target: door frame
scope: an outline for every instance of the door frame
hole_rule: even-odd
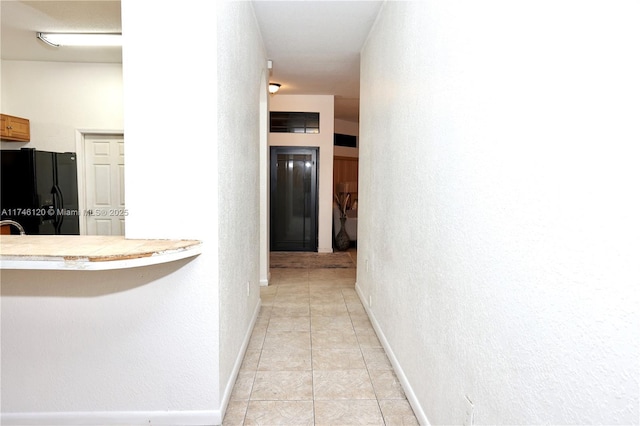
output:
[[[77,167],[78,189],[78,206],[80,217],[79,223],[80,235],[87,235],[87,219],[86,214],[87,210],[86,199],[87,190],[86,185],[86,174],[85,151],[84,147],[86,137],[90,135],[100,135],[105,136],[122,135],[124,140],[124,130],[120,129],[102,129],[98,130],[94,129],[76,129],[76,145]]]
[[[275,214],[276,204],[273,199],[276,193],[275,177],[276,175],[275,167],[276,161],[276,154],[280,153],[293,154],[312,154],[315,162],[313,166],[315,173],[312,173],[311,191],[314,196],[311,200],[311,204],[312,220],[310,228],[310,246],[307,250],[301,249],[292,249],[289,251],[317,251],[319,242],[319,237],[318,233],[319,225],[319,169],[320,171],[319,159],[320,155],[318,147],[306,146],[269,146],[269,173],[270,189],[269,193],[270,215],[269,227],[270,231],[269,245],[270,251],[275,251],[273,244],[273,240],[275,233],[272,228],[275,226]]]

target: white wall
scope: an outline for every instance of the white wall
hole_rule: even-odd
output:
[[[320,112],[320,130],[318,134],[269,133],[269,146],[296,146],[319,147],[319,192],[318,241],[318,252],[332,252],[332,234],[333,167],[334,109],[334,97],[326,95],[273,95],[270,102],[270,111]]]
[[[639,155],[640,43],[638,2],[562,1],[527,3],[503,1],[471,2],[386,2],[362,52],[361,83],[358,290],[376,325],[423,424],[491,424],[639,424],[639,304],[640,212],[636,186],[640,180]]]
[[[220,286],[220,361],[221,391],[227,390],[226,399],[230,395],[253,324],[259,308],[260,287],[260,216],[261,161],[267,162],[266,156],[261,157],[261,150],[266,154],[266,128],[260,124],[261,109],[268,107],[260,102],[267,97],[267,59],[257,22],[250,2],[222,2],[219,7],[218,30],[218,84],[217,137],[219,186],[218,195],[219,208]]]
[[[260,90],[264,90],[266,59],[251,5],[247,2],[225,2],[204,7],[196,0],[182,6],[183,20],[172,5],[154,6],[153,28],[175,28],[180,35],[170,44],[150,49],[143,32],[134,32],[135,40],[127,36],[124,60],[126,106],[134,105],[130,119],[138,140],[144,140],[128,163],[159,176],[150,188],[147,175],[141,174],[133,181],[134,189],[127,193],[134,199],[129,203],[132,219],[126,236],[174,238],[196,237],[203,240],[207,250],[200,256],[208,278],[199,284],[215,292],[214,297],[200,300],[207,318],[209,314],[216,315],[214,332],[202,337],[203,341],[214,341],[217,353],[200,366],[204,371],[211,369],[215,372],[212,388],[203,394],[211,394],[210,406],[224,410],[259,307],[259,178],[259,112]],[[148,220],[157,207],[153,202],[165,196],[168,189],[174,194],[171,206],[180,209],[159,218],[158,222]],[[147,7],[131,3],[123,11],[123,18],[133,10],[135,19],[130,21],[132,29],[148,15]],[[160,93],[170,103],[156,102],[152,108],[147,103]],[[154,153],[154,165],[149,165],[149,148],[162,148],[158,156]],[[171,126],[159,126],[158,118],[168,115]],[[171,63],[167,63],[167,48],[182,54],[171,56]],[[203,52],[212,51],[211,55],[193,56],[193,49]],[[216,23],[216,40],[212,41],[211,23]],[[239,67],[245,71],[240,75],[236,72]],[[181,149],[176,149],[176,141],[180,141]],[[225,61],[215,62],[216,55]]]
[[[127,270],[105,271],[2,271],[2,361],[2,425],[29,424],[58,425],[81,424],[203,424],[205,418],[211,424],[219,403],[217,388],[217,321],[215,283],[207,269],[207,255],[203,254],[199,258]]]
[[[0,142],[1,149],[17,149],[25,147],[61,152],[76,152],[76,131],[80,129],[103,130],[123,130],[122,64],[42,62],[30,61],[9,61],[3,60],[1,78],[1,112],[30,119],[31,133],[30,143]]]
[[[196,238],[203,241],[202,254],[194,259],[121,271],[83,272],[2,271],[2,424],[219,424],[259,306],[258,265],[259,196],[258,103],[266,62],[249,2],[226,3],[217,22],[216,3],[204,7],[200,1],[188,1],[176,9],[173,4],[156,4],[150,17],[147,5],[133,0],[122,1],[124,44],[123,58],[126,152],[127,234],[127,238]],[[220,27],[220,51],[230,52],[237,45],[243,46],[231,60],[246,71],[231,77],[229,64],[215,65],[217,33],[211,26]],[[157,44],[148,42],[148,32],[169,27],[175,30],[174,38]],[[233,27],[244,29],[240,38],[228,37]],[[193,50],[211,51],[211,57],[192,55]],[[231,86],[221,90],[218,105],[218,79]],[[217,123],[218,106],[226,112]]]

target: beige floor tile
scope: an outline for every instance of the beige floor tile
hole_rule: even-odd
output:
[[[279,291],[286,287],[308,287],[309,278],[308,272],[300,269],[295,269],[291,271],[287,271],[284,275],[279,276],[277,284],[275,281],[273,284],[277,285]]]
[[[243,359],[240,369],[240,371],[257,371],[258,363],[260,358],[261,350],[247,350]]]
[[[262,306],[259,314],[256,320],[256,325],[260,324],[261,322],[265,322],[267,325],[272,313],[272,305],[268,305],[270,306]]]
[[[271,308],[269,308],[267,313],[258,317],[255,322],[254,327],[252,331],[252,334],[265,333],[269,323],[271,314]]]
[[[266,333],[266,329],[263,331],[254,329],[250,338],[247,348],[247,350],[261,350],[265,339]]]
[[[316,295],[320,296],[325,295],[337,295],[343,297],[342,292],[343,288],[339,286],[335,286],[332,281],[326,280],[317,281],[317,284],[309,284],[309,295],[312,296]]]
[[[311,342],[313,348],[332,348],[336,349],[345,348],[358,348],[359,346],[358,340],[354,331],[350,330],[320,330],[311,332]]]
[[[260,296],[261,302],[261,307],[271,307],[275,299],[275,295],[262,295]]]
[[[307,303],[302,304],[298,303],[290,303],[290,304],[279,306],[274,306],[271,314],[271,318],[276,317],[309,317],[309,304]]]
[[[314,370],[334,370],[357,369],[364,369],[366,368],[361,351],[358,348],[348,349],[317,348],[313,350],[312,358]]]
[[[343,295],[343,299],[344,299],[346,305],[349,307],[352,305],[359,306],[364,308],[361,301],[358,296]]]
[[[355,278],[334,278],[330,280],[317,279],[319,280],[311,281],[309,283],[310,289],[319,290],[339,290],[347,288],[353,288],[355,284]]]
[[[369,318],[366,312],[366,306],[365,308],[363,304],[364,311],[356,311],[349,314],[353,317],[357,317],[357,319],[362,320],[369,319]]]
[[[273,302],[273,306],[281,306],[290,304],[303,303],[309,303],[309,295],[307,292],[301,293],[303,292],[295,292],[291,293],[279,294],[275,297]]]
[[[347,302],[345,303],[349,314],[354,314],[360,316],[366,316],[366,312],[361,302],[359,300],[357,301],[353,301]]]
[[[269,426],[280,425],[295,425],[297,426],[308,425],[314,426],[314,410],[312,401],[250,401],[247,411],[245,425],[265,425]]]
[[[252,331],[252,335],[265,334],[267,330],[270,320],[268,317],[264,317],[257,320]]]
[[[321,286],[328,286],[326,287],[336,286],[340,287],[343,281],[351,283],[351,288],[355,288],[356,276],[356,269],[354,268],[349,269],[341,268],[337,268],[333,269],[315,269],[317,270],[310,269],[309,276],[309,284],[311,288],[316,283]]]
[[[257,369],[260,371],[275,371],[308,370],[312,370],[311,358],[311,349],[301,349],[283,350],[281,347],[276,349],[263,349]]]
[[[248,400],[252,391],[252,390],[256,375],[256,371],[240,371],[237,378],[233,388],[230,400]]]
[[[311,346],[310,332],[306,331],[268,331],[264,340],[263,349],[268,350],[283,351],[288,352],[295,349],[310,350]]]
[[[304,282],[308,281],[309,273],[307,269],[295,268],[270,268],[270,280],[269,284],[279,284],[287,282]]]
[[[329,295],[334,295],[344,297],[342,294],[342,287],[334,285],[333,281],[327,280],[318,280],[320,281],[315,281],[309,284],[309,295],[311,296],[318,295],[316,296]]]
[[[350,318],[352,322],[354,330],[357,332],[362,331],[374,331],[373,326],[369,319],[366,315],[363,316],[350,314]]]
[[[256,323],[260,322],[261,321],[267,321],[271,314],[272,309],[272,305],[266,306],[263,304],[260,309]]]
[[[294,291],[299,291],[302,289],[309,289],[308,278],[294,277],[283,278],[276,281],[275,282],[272,278],[269,282],[269,286],[277,287],[276,297],[279,292],[283,292],[288,289]]]
[[[309,287],[307,283],[303,284],[299,284],[279,285],[278,290],[275,296],[278,300],[279,299],[290,297],[309,297]]]
[[[392,366],[383,348],[361,348],[365,363],[369,371],[378,370],[392,370]]]
[[[311,324],[311,331],[313,332],[334,330],[335,331],[353,331],[352,323],[351,318],[347,315],[338,315],[334,316],[311,316],[310,320]]]
[[[339,303],[331,303],[327,304],[323,303],[317,304],[310,304],[310,316],[328,316],[330,317],[347,315],[348,311],[346,306],[343,301]]]
[[[320,400],[360,399],[375,399],[375,393],[367,370],[363,369],[359,370],[337,370],[333,371],[317,370],[313,370],[313,380],[314,400]]]
[[[356,279],[356,268],[319,268],[317,269],[309,269],[308,274],[308,278],[309,282],[318,281],[327,281],[343,279]]]
[[[370,377],[373,384],[377,399],[381,400],[384,399],[405,399],[405,394],[399,381],[393,370],[372,370],[374,371],[369,371]]]
[[[382,346],[374,330],[368,331],[364,331],[360,330],[360,331],[356,329],[357,338],[361,348],[381,348]]]
[[[359,301],[360,300],[357,292],[355,289],[356,288],[349,288],[347,289],[342,289],[343,297],[344,295],[345,299],[357,300]]]
[[[291,401],[298,400],[313,400],[312,371],[257,371],[254,383],[250,398],[252,400],[287,400]]]
[[[308,316],[292,317],[281,317],[277,316],[270,319],[268,326],[268,331],[310,331],[310,319]]]
[[[379,403],[386,425],[413,425],[411,426],[420,425],[410,405],[407,400],[381,400]]]
[[[310,293],[309,302],[313,304],[344,304],[344,298],[339,291],[317,291]]]
[[[226,409],[224,418],[222,424],[224,426],[240,426],[244,425],[245,416],[247,409],[248,401],[244,400],[231,400],[228,404]]]
[[[277,293],[272,293],[274,294],[268,294],[267,296],[263,296],[262,293],[260,297],[261,301],[261,312],[259,313],[262,313],[262,309],[267,308],[269,308],[269,314],[271,310],[270,308],[272,307],[274,301],[277,296]],[[265,297],[272,301],[270,302],[272,303],[268,304],[262,303],[263,299],[263,297]],[[279,286],[272,286],[270,287],[276,288]]]
[[[320,296],[311,296],[309,301],[310,305],[314,306],[323,305],[341,305],[347,308],[343,299],[340,295],[330,296],[332,295],[322,295]],[[342,315],[348,314],[348,311],[345,311]],[[310,314],[313,315],[313,313]]]
[[[289,293],[308,294],[309,289],[308,280],[302,281],[294,281],[282,283],[275,285],[278,287],[278,291],[276,295],[280,294],[281,295]]]
[[[315,426],[323,426],[374,425],[384,425],[383,418],[376,400],[342,400],[340,401],[315,401]]]
[[[283,287],[290,286],[308,286],[308,274],[304,274],[302,277],[299,272],[297,275],[281,276],[274,276],[272,272],[272,276],[269,282],[269,286],[278,286],[280,291]]]
[[[269,285],[265,286],[261,286],[260,289],[261,296],[263,295],[276,294],[278,287],[274,285]]]
[[[258,318],[260,318],[264,316],[268,317],[271,313],[271,309],[275,300],[275,295],[270,295],[264,296],[260,295],[260,301],[261,305],[259,315],[258,313]]]
[[[281,303],[275,302],[272,308],[271,317],[276,317],[303,316],[310,316],[309,303],[305,302],[300,303],[296,302],[291,302]]]

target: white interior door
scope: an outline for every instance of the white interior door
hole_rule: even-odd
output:
[[[123,135],[86,135],[84,141],[85,166],[86,210],[86,229],[88,235],[125,235],[125,218],[127,214],[124,201],[124,140]]]

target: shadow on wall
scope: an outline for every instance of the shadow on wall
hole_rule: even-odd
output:
[[[94,271],[58,271],[36,270],[2,270],[1,297],[45,297],[88,298],[123,292],[148,284],[173,273],[196,259],[190,258],[168,263],[116,270]]]

